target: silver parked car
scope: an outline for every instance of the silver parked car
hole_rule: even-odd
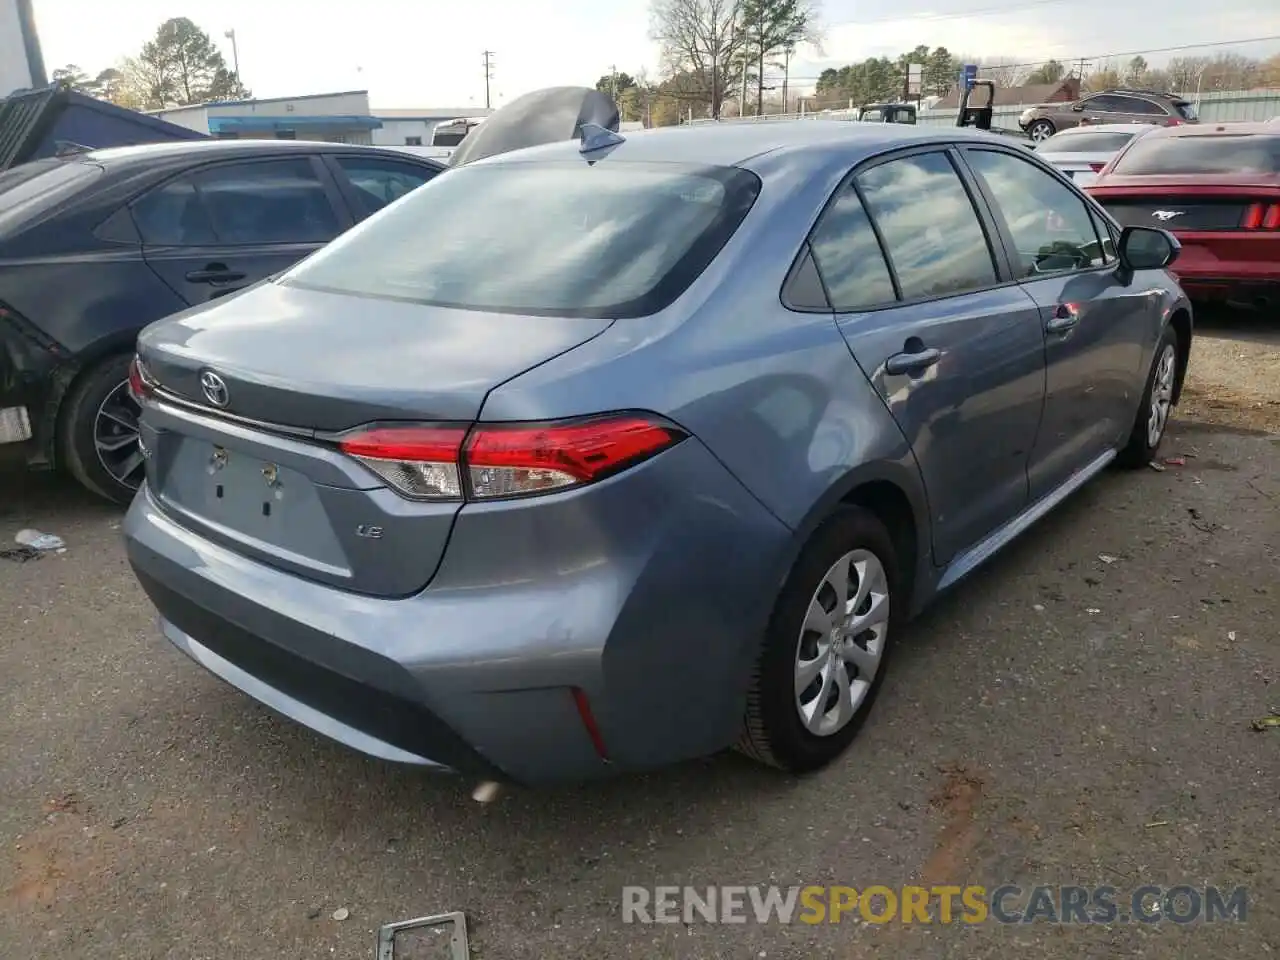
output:
[[[581,779],[704,755],[732,745],[788,772],[812,771],[839,756],[863,723],[883,682],[897,632],[913,615],[1114,462],[1145,466],[1160,443],[1192,349],[1192,310],[1168,272],[1178,243],[1161,229],[1121,228],[1043,160],[1004,137],[959,128],[812,121],[671,129],[624,135],[584,125],[582,139],[470,157],[278,277],[148,327],[139,338],[132,385],[141,402],[147,477],[124,522],[129,559],[170,641],[215,674],[286,716],[376,757],[528,783]],[[505,141],[500,111],[474,148]]]
[[[1036,152],[1061,170],[1081,187],[1091,184],[1109,160],[1135,138],[1156,129],[1154,125],[1143,123],[1123,123],[1082,126],[1069,129],[1038,142],[1035,146]]]

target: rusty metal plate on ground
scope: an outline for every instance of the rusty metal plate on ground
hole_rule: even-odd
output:
[[[469,960],[469,948],[464,913],[454,912],[385,924],[379,929],[377,960]]]

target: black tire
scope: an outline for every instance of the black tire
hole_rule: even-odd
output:
[[[1056,129],[1053,123],[1046,119],[1039,119],[1028,125],[1027,130],[1028,135],[1034,140],[1042,140],[1052,136],[1056,133]],[[1037,137],[1037,131],[1041,133]]]
[[[735,749],[759,762],[794,774],[806,773],[824,767],[841,755],[858,733],[872,707],[885,676],[901,611],[900,573],[890,533],[874,515],[860,507],[843,507],[817,530],[797,560],[777,600],[749,690],[743,733]],[[852,717],[837,731],[823,737],[809,731],[801,721],[796,695],[796,659],[800,650],[801,632],[811,602],[833,564],[853,550],[867,550],[881,561],[887,583],[889,615],[883,638],[878,670]]]
[[[131,355],[121,354],[107,357],[83,373],[74,384],[64,401],[60,410],[58,435],[61,462],[77,481],[92,493],[114,503],[128,505],[138,488],[141,475],[132,484],[123,482],[109,471],[99,456],[95,438],[101,411],[109,399],[114,403],[119,400],[121,387],[127,392],[128,374]]]
[[[1120,466],[1131,469],[1143,467],[1150,463],[1157,454],[1173,412],[1172,393],[1180,375],[1180,358],[1178,333],[1173,327],[1166,327],[1156,347],[1144,390],[1129,439],[1118,455],[1117,462]],[[1172,366],[1168,411],[1153,444],[1149,427],[1152,416],[1152,400],[1156,387],[1157,374],[1161,371],[1161,365],[1171,350]]]

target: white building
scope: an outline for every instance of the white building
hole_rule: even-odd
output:
[[[173,123],[220,138],[289,139],[396,146],[413,145],[430,145],[432,132],[437,124],[463,117],[488,115],[491,111],[473,108],[371,109],[367,91],[347,91],[335,93],[211,103],[153,111],[152,115]]]

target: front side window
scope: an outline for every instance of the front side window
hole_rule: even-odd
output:
[[[1020,276],[1029,277],[1091,268],[1105,263],[1101,245],[1086,203],[1062,183],[1030,162],[1006,153],[973,149],[967,153],[970,164],[982,179],[1004,217],[1014,241]]]
[[[133,205],[134,218],[145,244],[180,246],[269,244],[326,242],[342,231],[327,195],[307,158],[215,166],[171,181],[150,192]]]
[[[362,207],[361,214],[367,216],[408,194],[431,178],[434,172],[420,166],[383,159],[371,158],[339,157],[337,162],[355,188]]]
[[[298,265],[281,280],[287,284],[464,309],[543,316],[642,317],[665,307],[685,290],[713,260],[750,210],[761,185],[756,175],[738,168],[693,166],[674,163],[620,163],[591,166],[580,161],[565,163],[486,163],[457,168],[435,178]]]
[[[896,296],[890,272],[867,214],[855,190],[847,184],[825,214],[814,232],[810,245],[816,266],[824,282],[832,306],[836,312],[850,312],[896,301]]]
[[[998,281],[986,233],[965,187],[947,155],[938,151],[885,162],[856,177],[870,213],[882,234],[904,301],[957,294],[989,287]]]
[[[1087,99],[1082,102],[1084,112],[1124,112],[1124,103],[1121,98],[1110,95],[1101,95]]]

